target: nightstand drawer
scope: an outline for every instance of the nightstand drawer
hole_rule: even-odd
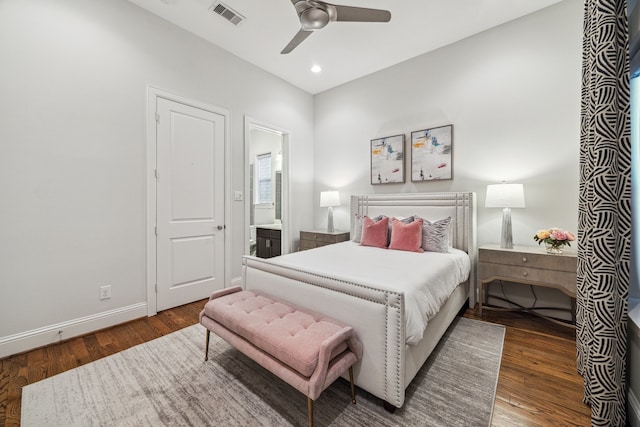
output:
[[[316,232],[300,231],[300,239],[310,241],[317,242],[334,243],[348,240],[348,233],[335,234],[328,234]],[[345,234],[347,235],[347,238],[343,238]]]
[[[484,262],[480,262],[478,266],[479,268],[479,276],[483,280],[487,280],[493,277],[498,277],[507,280],[511,279],[520,282],[525,281],[560,289],[571,296],[575,296],[576,272],[572,272],[534,268],[527,266],[517,266]]]
[[[300,240],[300,250],[304,250],[311,249],[331,244],[332,243],[324,242],[318,242],[310,240]]]
[[[516,252],[489,250],[481,248],[478,253],[478,261],[481,263],[487,262],[488,263],[503,264],[514,267],[521,267],[536,268],[548,270],[554,270],[568,272],[575,274],[577,269],[577,261],[576,257],[557,255],[551,256],[544,254],[539,254],[523,252]],[[482,274],[480,277],[484,277]]]
[[[315,231],[300,231],[300,250],[306,250],[341,242],[348,241],[350,234],[349,232],[337,232]]]

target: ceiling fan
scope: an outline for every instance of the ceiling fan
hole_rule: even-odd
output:
[[[307,38],[314,30],[322,29],[330,22],[389,22],[391,18],[391,12],[384,10],[336,5],[317,0],[291,0],[295,8],[301,23],[301,28],[289,43],[282,51],[281,54],[288,54]]]

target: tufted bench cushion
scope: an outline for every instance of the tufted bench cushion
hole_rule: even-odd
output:
[[[297,371],[305,377],[310,377],[317,367],[321,344],[335,334],[341,331],[345,326],[330,318],[301,309],[256,291],[239,291],[209,301],[204,308],[204,314],[216,321],[220,324],[249,341],[254,345]],[[330,360],[347,349],[347,341],[341,341],[331,352]]]

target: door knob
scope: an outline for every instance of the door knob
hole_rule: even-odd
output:
[[[222,230],[226,227],[223,225],[218,225],[217,228],[218,230]]]

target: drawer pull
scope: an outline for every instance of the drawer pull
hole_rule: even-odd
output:
[[[523,263],[526,263],[528,261],[526,257],[523,257],[522,259]]]
[[[524,271],[523,274],[525,277],[528,276],[528,272],[526,271]]]

